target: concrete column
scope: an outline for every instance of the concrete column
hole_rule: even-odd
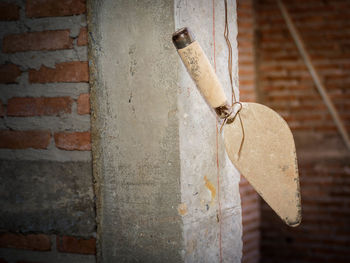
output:
[[[238,187],[239,175],[227,158],[221,136],[217,136],[215,114],[204,101],[186,72],[171,42],[171,34],[179,27],[190,26],[212,63],[214,56],[213,23],[215,27],[216,62],[218,74],[230,98],[227,65],[227,52],[223,36],[224,18],[224,8],[223,1],[201,1],[160,0],[154,1],[107,0],[99,1],[90,0],[88,4],[89,12],[90,62],[92,89],[91,93],[94,172],[96,182],[99,262],[221,262],[241,262],[241,213]],[[234,51],[234,77],[237,82],[236,7],[231,1],[229,8],[231,37]],[[217,167],[217,157],[219,161],[219,171]]]

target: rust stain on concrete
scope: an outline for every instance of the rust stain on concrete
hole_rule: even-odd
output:
[[[205,184],[205,185],[211,193],[211,204],[213,203],[216,195],[216,189],[214,185],[208,180],[206,176],[204,176]]]

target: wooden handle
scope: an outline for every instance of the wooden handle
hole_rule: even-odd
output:
[[[217,110],[227,105],[227,99],[222,88],[213,68],[198,42],[194,40],[194,39],[187,28],[184,28],[179,30],[173,34],[173,41],[183,62],[192,78],[195,82],[197,87],[203,95],[210,106],[214,108],[220,117],[221,117]]]

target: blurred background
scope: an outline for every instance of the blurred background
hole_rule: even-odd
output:
[[[302,207],[302,224],[296,228],[290,228],[284,225],[267,205],[259,199],[255,192],[243,178],[240,187],[243,212],[243,262],[350,262],[350,162],[349,153],[342,138],[301,57],[275,0],[238,0],[237,7],[240,92],[242,101],[256,101],[267,105],[282,115],[292,129],[296,144],[300,176]],[[350,1],[337,0],[333,1],[321,0],[297,0],[293,1],[283,1],[300,35],[313,64],[338,112],[343,123],[349,133],[350,119]]]
[[[1,178],[0,193],[0,262],[48,262],[50,258],[70,262],[95,262],[96,246],[96,230],[91,155],[89,87],[86,5],[85,0],[6,0],[0,2],[0,171]],[[259,197],[246,180],[242,177],[240,185],[243,221],[243,262],[350,262],[350,154],[296,47],[275,0],[237,0],[240,95],[242,101],[254,101],[265,104],[280,113],[292,129],[296,142],[301,185],[303,222],[296,228],[288,228]],[[296,0],[284,2],[300,34],[311,59],[348,132],[350,123],[350,0]]]

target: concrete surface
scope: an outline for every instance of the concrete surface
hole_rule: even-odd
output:
[[[56,233],[68,234],[85,237],[93,235],[95,231],[95,216],[92,187],[92,169],[90,162],[60,162],[48,161],[0,160],[0,172],[2,180],[0,187],[0,205],[1,209],[0,218],[0,229],[4,229],[15,232],[19,231],[23,233],[29,232]]]
[[[227,158],[221,136],[218,140],[220,175],[218,179],[216,163],[216,116],[205,103],[182,65],[170,38],[176,28],[186,25],[191,27],[212,62],[213,60],[212,26],[213,22],[212,1],[115,1],[111,0],[97,1],[90,0],[88,4],[88,14],[90,53],[92,120],[93,155],[95,186],[97,196],[98,248],[98,262],[220,262],[220,253],[223,262],[241,262],[241,213],[238,187],[239,175]],[[222,32],[216,36],[216,61],[219,75],[229,96],[226,50],[223,35],[224,3],[215,3],[216,32]],[[234,65],[237,65],[235,6],[229,9],[234,14],[230,24],[232,42],[234,49]],[[221,216],[219,212],[218,197],[220,192]],[[237,70],[233,75],[237,82]]]
[[[181,218],[176,207],[181,203],[180,186],[180,158],[178,141],[177,94],[176,75],[179,64],[170,39],[171,33],[174,29],[173,12],[172,1],[110,1],[94,1],[90,3],[91,15],[89,25],[92,32],[91,42],[92,60],[92,79],[97,78],[97,82],[92,84],[92,131],[95,180],[99,182],[100,192],[97,203],[98,211],[100,254],[98,259],[102,262],[164,262],[169,260],[173,262],[181,262],[182,236]]]

